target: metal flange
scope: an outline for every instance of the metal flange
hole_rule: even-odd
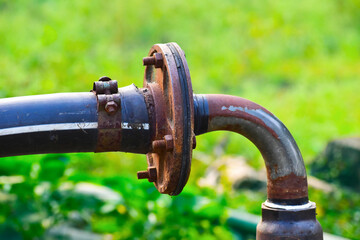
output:
[[[184,187],[188,179],[191,166],[192,150],[195,145],[195,136],[193,132],[194,126],[193,95],[190,74],[183,50],[175,43],[169,43],[165,44],[156,44],[150,49],[148,57],[143,58],[143,62],[146,67],[144,79],[144,88],[149,90],[153,103],[151,116],[153,125],[152,148],[152,152],[147,154],[147,161],[150,169],[156,168],[157,178],[151,179],[160,193],[165,193],[171,195],[178,195]]]

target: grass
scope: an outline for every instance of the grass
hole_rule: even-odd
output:
[[[306,164],[310,163],[324,148],[327,142],[334,138],[359,135],[360,131],[360,93],[360,44],[360,16],[357,10],[360,6],[360,2],[356,0],[342,1],[337,0],[303,1],[236,1],[232,0],[216,1],[190,1],[172,2],[163,0],[153,1],[74,1],[19,0],[15,1],[0,1],[0,97],[8,97],[59,92],[87,91],[91,89],[93,81],[104,74],[118,80],[121,87],[131,84],[142,85],[143,71],[141,60],[154,43],[176,41],[185,50],[190,69],[195,93],[218,93],[236,95],[252,100],[266,107],[281,119],[294,136],[303,154]],[[145,167],[146,162],[143,156],[119,153],[101,154],[71,154],[67,167],[99,180],[106,177],[131,173],[131,181],[135,186],[135,172]],[[226,133],[214,133],[198,137],[197,151],[211,155],[214,147],[226,138],[230,138],[224,150],[225,154],[244,155],[252,165],[258,168],[264,167],[261,156],[253,145],[242,137]],[[196,188],[196,180],[207,166],[195,159],[189,188]],[[347,231],[336,228],[335,222],[326,223],[325,230],[354,238],[360,230]],[[17,161],[32,162],[34,156],[23,156]],[[230,205],[237,206],[233,202],[236,196],[229,196]],[[101,220],[94,230],[101,231]],[[325,213],[319,220],[327,222]],[[359,202],[354,202],[354,206],[360,206]],[[351,216],[345,220],[350,223]],[[9,170],[7,174],[16,174]],[[213,226],[222,226],[219,222]]]

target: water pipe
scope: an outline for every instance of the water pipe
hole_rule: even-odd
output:
[[[224,95],[193,95],[190,74],[184,52],[176,43],[155,44],[143,61],[145,72],[143,88],[138,88],[134,85],[118,88],[117,81],[104,76],[95,82],[91,92],[83,93],[64,93],[0,99],[0,157],[31,154],[78,152],[97,152],[118,151],[147,154],[148,169],[138,172],[138,179],[144,178],[154,183],[160,193],[178,195],[184,187],[190,174],[192,151],[196,146],[196,136],[208,132],[222,130],[236,132],[248,138],[260,151],[264,159],[267,172],[267,188],[268,198],[262,205],[262,219],[257,227],[257,240],[278,239],[307,239],[318,240],[323,239],[322,229],[316,218],[316,204],[309,201],[306,170],[300,151],[294,139],[283,123],[270,112],[257,104],[239,97]]]

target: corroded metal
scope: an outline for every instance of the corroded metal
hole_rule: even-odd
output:
[[[0,156],[10,156],[22,154],[91,151],[99,152],[108,151],[120,151],[147,154],[148,170],[138,172],[138,179],[147,179],[154,183],[159,192],[171,195],[177,195],[182,191],[189,177],[192,151],[196,146],[195,135],[218,130],[226,130],[236,132],[243,135],[253,142],[260,151],[265,161],[268,181],[268,199],[262,206],[263,217],[257,228],[257,240],[278,239],[322,240],[322,229],[316,219],[315,204],[308,201],[307,177],[303,160],[295,141],[285,126],[274,115],[264,108],[248,100],[238,97],[222,95],[193,95],[190,76],[184,53],[176,43],[155,44],[143,61],[145,67],[144,88],[140,89],[133,85],[118,89],[117,81],[102,76],[93,86],[93,93],[52,95],[0,101],[2,121],[0,121],[0,141],[8,147],[0,150]],[[35,114],[39,111],[46,114]]]
[[[137,174],[138,179],[148,179],[149,182],[153,182],[156,181],[157,177],[157,172],[156,167],[148,167],[147,171],[138,171]]]
[[[185,185],[189,176],[190,170],[192,150],[194,143],[193,124],[194,120],[193,105],[193,96],[190,76],[184,53],[176,43],[170,43],[166,44],[157,44],[152,47],[148,56],[142,60],[146,66],[145,72],[144,87],[150,92],[151,96],[150,101],[153,101],[153,105],[147,104],[154,108],[154,112],[149,114],[156,121],[153,121],[155,131],[152,140],[152,152],[147,154],[148,165],[157,169],[157,178],[155,185],[159,192],[172,195],[176,195],[180,193]]]
[[[307,181],[305,167],[301,154],[293,138],[287,129],[274,115],[264,108],[248,100],[238,97],[223,95],[203,95],[200,97],[195,96],[197,105],[198,109],[205,106],[208,110],[195,110],[204,123],[198,122],[195,129],[202,129],[200,133],[204,132],[207,127],[206,132],[221,130],[226,130],[236,132],[243,135],[255,144],[262,154],[267,169],[268,181],[268,197],[270,201],[288,204],[302,204],[308,202]],[[207,113],[207,116],[202,116]]]
[[[94,82],[93,89],[92,90],[97,97],[98,119],[98,139],[96,148],[94,152],[118,151],[121,139],[121,112],[118,107],[121,106],[121,102],[120,95],[118,92],[118,88],[117,81],[112,80],[108,77],[101,77],[98,82]]]
[[[156,69],[157,68],[161,68],[162,67],[164,62],[163,59],[162,53],[157,53],[157,52],[152,55],[153,56],[148,57],[144,57],[143,60],[143,65],[145,66],[150,65],[154,65]]]
[[[285,126],[274,115],[264,108],[248,100],[238,97],[223,95],[194,95],[195,117],[195,131],[198,134],[219,130],[226,130],[236,132],[243,135],[253,142],[260,151],[265,161],[267,172],[267,187],[268,199],[262,206],[262,221],[258,224],[257,231],[257,240],[283,240],[288,239],[311,240],[323,240],[322,228],[316,218],[316,205],[308,201],[308,194],[307,177],[303,160],[300,152],[295,141]]]
[[[101,77],[98,81],[94,83],[93,92],[97,98],[98,120],[98,137],[95,152],[116,151],[120,151],[136,153],[146,153],[150,151],[151,147],[151,137],[148,110],[143,92],[134,85],[132,85],[118,89],[117,80],[112,80],[108,77]]]
[[[104,76],[105,77],[101,77],[98,81],[94,82],[93,87],[93,91],[97,93],[95,94],[110,94],[117,93],[118,91],[118,85],[116,80],[111,80],[111,78]]]

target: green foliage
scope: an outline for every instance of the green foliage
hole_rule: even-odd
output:
[[[121,87],[133,83],[142,86],[143,70],[141,59],[154,43],[176,41],[186,52],[195,93],[218,93],[238,95],[264,105],[282,120],[295,137],[307,163],[321,152],[329,139],[360,133],[360,96],[359,71],[360,33],[359,0],[283,1],[256,0],[252,1],[221,0],[199,1],[99,1],[0,0],[0,97],[5,97],[71,91],[88,91],[99,76],[107,75],[118,80]],[[115,239],[133,238],[146,239],[223,239],[232,238],[223,221],[225,207],[242,208],[260,215],[260,204],[265,198],[263,193],[244,192],[240,193],[228,192],[218,197],[213,190],[200,188],[195,185],[209,163],[195,158],[189,183],[180,197],[160,196],[148,182],[140,182],[135,179],[135,172],[147,166],[143,156],[119,153],[79,154],[44,156],[25,156],[0,159],[0,176],[23,176],[23,181],[1,185],[0,200],[0,239],[11,235],[15,239],[39,239],[51,226],[71,220],[78,228],[112,234]],[[318,214],[324,230],[352,238],[359,237],[359,195],[344,193],[330,197],[320,192],[310,191],[310,197],[323,212]],[[225,154],[245,155],[256,169],[263,167],[262,159],[255,147],[245,139],[234,134],[213,133],[198,137],[196,151],[211,156],[216,146],[223,145]],[[70,190],[60,190],[66,184],[90,182],[109,187],[120,194],[124,200],[117,203],[105,203],[96,199],[78,196]]]
[[[350,191],[346,190],[340,190],[333,192],[329,194],[325,194],[318,190],[312,189],[310,188],[309,194],[312,198],[312,202],[313,201],[317,203],[317,216],[321,223],[324,229],[331,229],[332,233],[338,235],[347,236],[352,239],[357,239],[360,235],[360,230],[359,226],[360,222],[360,195]]]
[[[46,229],[65,223],[80,229],[89,230],[104,234],[111,234],[117,239],[192,239],[196,238],[205,239],[218,239],[221,235],[223,239],[230,239],[231,235],[223,225],[226,217],[225,210],[227,203],[223,196],[216,197],[215,193],[204,195],[199,189],[193,188],[187,189],[184,193],[177,197],[172,198],[158,193],[154,186],[146,182],[139,182],[134,178],[126,175],[118,176],[96,177],[81,172],[73,171],[69,174],[65,171],[63,159],[69,159],[68,155],[46,155],[37,163],[33,163],[32,167],[21,182],[3,185],[0,213],[2,223],[1,234],[10,238],[19,239],[32,239],[46,234]],[[108,199],[92,194],[84,193],[76,186],[89,180],[103,186],[113,189],[121,197],[117,199]]]

